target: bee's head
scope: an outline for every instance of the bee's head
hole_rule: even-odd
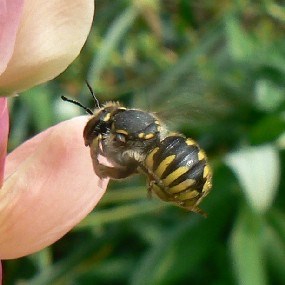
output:
[[[109,124],[110,114],[108,108],[101,108],[100,104],[98,100],[95,95],[93,90],[89,83],[86,81],[87,86],[94,100],[96,108],[94,112],[90,109],[80,103],[80,102],[66,98],[65,96],[61,96],[62,100],[67,101],[74,104],[79,106],[85,110],[88,114],[92,115],[92,117],[88,122],[84,129],[83,136],[85,141],[85,145],[88,146],[91,144],[94,138],[101,134],[107,133],[107,132],[109,128]]]
[[[153,143],[159,140],[160,130],[160,125],[157,119],[150,113],[139,110],[133,109],[127,109],[123,112],[117,113],[113,118],[112,126],[111,127],[111,131],[114,137],[115,143],[124,147],[141,147],[145,148],[149,145],[153,145]]]
[[[92,116],[84,128],[83,135],[86,146],[89,146],[93,143],[94,139],[105,140],[109,145],[116,149],[124,149],[126,150],[134,148],[147,150],[150,147],[159,141],[160,137],[160,131],[161,127],[158,121],[153,114],[135,109],[128,109],[115,102],[108,102],[102,108],[100,104],[88,82],[86,82],[89,89],[95,102],[96,108],[94,112],[80,103],[62,96],[62,99],[79,106]]]

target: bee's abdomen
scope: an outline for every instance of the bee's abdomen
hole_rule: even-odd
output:
[[[155,182],[152,188],[157,195],[164,200],[177,202],[182,207],[193,207],[199,199],[207,194],[211,187],[211,171],[206,158],[204,151],[200,149],[196,142],[191,139],[187,139],[179,134],[166,137],[156,148],[149,152],[145,160],[145,166],[149,174],[150,180],[154,180]]]

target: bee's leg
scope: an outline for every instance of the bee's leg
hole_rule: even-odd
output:
[[[100,148],[100,144],[99,143],[101,138],[99,137],[96,137],[93,141],[91,146],[90,144],[90,152],[92,160],[93,166],[94,171],[96,175],[97,175],[101,178],[107,177],[102,173],[100,167],[101,169],[102,163],[101,165],[98,159],[99,154],[103,153],[102,152]]]
[[[162,200],[166,201],[170,201],[172,200],[168,193],[162,188],[164,187],[159,186],[159,183],[155,180],[150,180],[149,185],[147,190],[148,192],[148,196],[151,197],[151,195],[153,192]]]
[[[202,210],[198,205],[199,205],[199,200],[195,199],[190,199],[185,201],[184,201],[179,205],[179,203],[177,203],[178,205],[179,206],[185,209],[188,211],[194,212],[199,214],[205,217],[207,217],[207,213]]]
[[[208,216],[207,213],[200,208],[198,207],[194,207],[190,209],[189,210],[196,213],[197,213],[201,215],[205,218],[209,217]]]
[[[99,166],[98,164],[99,171],[101,176],[99,177],[109,177],[112,179],[122,179],[127,177],[138,172],[137,171],[136,169],[137,167],[136,165],[132,165],[127,167],[111,167],[100,164]]]
[[[130,164],[129,166],[123,167],[112,167],[104,165],[99,162],[98,157],[100,155],[104,155],[100,147],[100,142],[102,138],[99,135],[98,137],[94,139],[90,148],[91,157],[92,159],[94,172],[101,178],[109,177],[113,179],[120,179],[125,178],[137,172],[137,165],[135,164]]]
[[[147,174],[148,178],[148,182],[147,193],[148,198],[152,198],[152,194],[153,192],[161,199],[165,201],[169,201],[169,196],[164,190],[163,191],[164,187],[162,183],[159,179],[159,178],[155,176],[153,172],[149,171],[143,164],[140,164],[139,167],[140,172]]]
[[[152,197],[152,189],[154,185],[156,182],[153,180],[149,181],[149,182],[147,190],[147,196],[150,200]]]

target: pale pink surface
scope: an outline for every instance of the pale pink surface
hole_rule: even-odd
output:
[[[5,71],[0,75],[0,96],[8,96],[12,94],[18,93],[31,87],[54,78],[66,69],[71,62],[78,56],[88,36],[92,23],[94,11],[94,0],[25,0],[20,23],[12,56]]]
[[[20,21],[24,0],[0,0],[0,74],[5,70],[10,59],[13,53],[16,37],[16,35]]]
[[[108,180],[99,180],[94,173],[88,147],[84,146],[82,131],[87,121],[87,117],[78,117],[51,128],[23,144],[7,157],[4,184],[0,192],[0,259],[6,259],[15,258],[35,252],[49,245],[60,238],[89,213],[101,198],[105,191]]]
[[[9,128],[9,117],[7,103],[7,99],[5,98],[0,98],[0,187],[2,186],[4,174],[5,161],[7,150],[7,144]]]

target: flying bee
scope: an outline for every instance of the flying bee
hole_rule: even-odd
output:
[[[80,103],[62,96],[63,100],[67,101],[80,106],[91,115],[91,116],[84,129],[83,134],[85,145],[90,147],[90,152],[95,173],[101,178],[122,179],[137,173],[144,173],[148,179],[148,192],[150,196],[153,192],[162,200],[173,203],[187,210],[206,215],[199,207],[200,202],[208,194],[211,189],[212,183],[212,172],[207,160],[205,152],[201,149],[195,141],[180,134],[170,132],[153,113],[137,109],[129,109],[116,102],[108,102],[101,106],[90,85],[86,83],[96,104],[94,112]],[[99,158],[99,154],[105,157],[114,166],[108,166],[100,163]]]

